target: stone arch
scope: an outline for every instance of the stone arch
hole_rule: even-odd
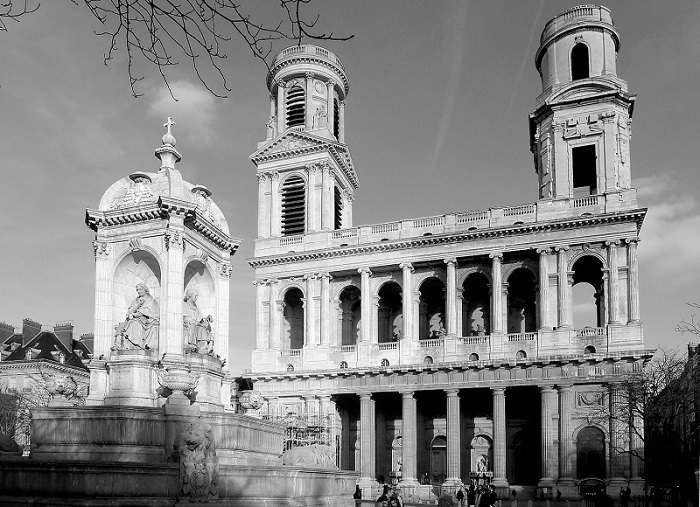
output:
[[[482,266],[472,266],[461,269],[458,269],[457,286],[462,286],[468,277],[474,274],[480,274],[484,276],[489,284],[493,283],[492,282],[492,278],[490,270]]]
[[[403,463],[402,446],[402,435],[398,435],[394,437],[391,443],[391,453],[392,457],[391,462],[391,471],[395,476],[400,477],[402,472]]]
[[[333,296],[332,297],[336,300],[338,300],[340,295],[346,288],[350,287],[354,287],[361,290],[361,285],[356,281],[352,279],[348,279],[346,280],[342,280],[338,283],[332,283],[332,292]]]
[[[301,178],[304,182],[305,186],[308,186],[308,177],[306,173],[303,169],[297,169],[284,174],[280,176],[280,179],[278,185],[278,192],[281,193],[281,189],[287,179],[297,176]]]
[[[429,476],[431,484],[443,484],[447,476],[447,436],[441,433],[439,433],[433,437],[429,444],[430,450],[430,472]]]
[[[463,301],[462,302],[462,336],[471,336],[486,335],[490,334],[490,318],[491,312],[490,307],[489,284],[490,286],[489,278],[481,271],[472,271],[469,275],[464,278],[461,285]]]
[[[470,443],[470,471],[477,473],[492,472],[493,454],[493,442],[491,436],[483,433],[475,434]]]
[[[301,349],[304,343],[305,325],[305,312],[303,303],[304,293],[299,287],[293,286],[285,288],[281,298],[284,303],[282,328],[282,349]]]
[[[476,353],[471,353],[469,356],[469,361],[479,361],[479,355]]]
[[[536,301],[535,282],[536,278],[534,272],[526,267],[522,266],[513,270],[507,278],[508,284],[507,307],[507,333],[523,333],[536,331]]]
[[[401,286],[395,280],[388,280],[379,287],[377,293],[378,299],[377,322],[377,335],[379,343],[386,343],[399,340],[403,332],[403,298]]]
[[[523,360],[527,359],[527,352],[524,350],[518,350],[515,355],[516,360]]]
[[[125,320],[126,314],[130,304],[137,296],[136,287],[137,283],[145,283],[152,297],[156,299],[162,311],[164,303],[161,299],[161,267],[157,257],[145,249],[126,253],[116,265],[113,276],[112,303],[113,326]]]
[[[572,289],[573,297],[574,319],[573,323],[575,328],[580,329],[587,327],[603,327],[606,319],[606,305],[604,275],[605,264],[598,255],[584,253],[575,257],[570,269],[574,272]]]
[[[360,334],[361,320],[362,316],[361,311],[361,290],[356,286],[348,283],[338,296],[338,312],[340,345],[355,345],[358,341]]]
[[[605,431],[594,424],[587,424],[574,432],[573,438],[576,443],[576,477],[580,479],[592,477],[602,479],[606,479],[606,446],[607,440]]]
[[[431,276],[424,279],[419,286],[419,339],[441,338],[445,336],[445,284],[439,277]]]
[[[532,261],[527,259],[525,260],[517,260],[503,265],[502,272],[502,276],[503,280],[508,280],[509,277],[513,275],[514,272],[521,270],[525,270],[530,272],[533,278],[537,279],[538,275],[538,269]]]

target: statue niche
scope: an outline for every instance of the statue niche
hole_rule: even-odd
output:
[[[138,283],[136,287],[137,295],[128,308],[125,321],[119,323],[115,328],[115,339],[111,350],[129,350],[133,349],[148,350],[158,343],[159,325],[159,318],[160,312],[158,302],[152,297],[148,288],[145,283]]]
[[[205,318],[197,305],[198,292],[191,288],[186,291],[183,306],[183,330],[185,345],[185,352],[193,352],[204,354],[213,355],[214,351],[214,339],[211,329],[213,318],[210,314]]]

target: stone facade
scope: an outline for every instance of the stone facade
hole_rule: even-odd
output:
[[[580,6],[558,15],[545,26],[535,60],[544,88],[530,117],[530,143],[540,188],[537,202],[363,226],[352,225],[352,202],[360,183],[344,138],[345,97],[349,91],[344,67],[333,53],[312,45],[292,47],[277,55],[267,79],[271,108],[266,138],[251,157],[256,166],[259,187],[258,236],[251,264],[256,274],[256,344],[249,378],[265,400],[260,412],[274,418],[296,413],[338,420],[337,461],[341,468],[358,470],[367,495],[380,475],[410,489],[424,482],[451,488],[470,480],[491,481],[499,487],[558,488],[566,498],[576,496],[575,482],[585,477],[605,478],[612,492],[624,484],[640,489],[640,462],[629,454],[629,442],[611,442],[609,424],[593,422],[592,414],[615,407],[612,392],[617,381],[642,367],[654,351],[645,350],[639,311],[637,248],[639,231],[646,212],[637,202],[637,190],[631,186],[629,144],[634,98],[615,71],[619,34],[606,7]],[[574,328],[572,290],[580,282],[594,287],[596,321],[581,329]],[[328,113],[317,122],[316,111]]]

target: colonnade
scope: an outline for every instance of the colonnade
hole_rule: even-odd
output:
[[[282,349],[281,335],[284,312],[284,292],[293,285],[304,292],[304,345],[341,345],[340,326],[332,323],[341,319],[339,295],[332,297],[337,282],[346,284],[347,276],[336,282],[328,271],[290,279],[269,278],[256,281],[259,308],[256,345],[258,349]],[[531,271],[537,270],[535,287],[537,306],[537,327],[544,331],[556,328],[568,329],[573,326],[572,290],[574,275],[566,246],[537,248],[538,262]],[[620,307],[627,308],[627,324],[639,322],[637,239],[609,241],[595,255],[601,263],[604,286],[606,323],[622,325]],[[462,319],[465,295],[457,280],[473,272],[473,265],[464,263],[463,268],[453,256],[444,260],[446,285],[444,322],[447,336],[461,336],[463,324]],[[373,269],[380,270],[381,266],[376,268],[365,266],[358,269],[361,304],[360,342],[378,343],[377,309],[379,305],[378,289],[382,282],[374,282]],[[507,321],[508,282],[503,281],[503,252],[490,253],[490,335],[505,334]],[[397,266],[401,271],[403,326],[402,340],[418,340],[420,325],[420,288],[414,283],[416,268],[412,262],[402,262]],[[618,259],[621,247],[625,247],[627,260],[626,273],[627,282],[626,305],[620,305],[619,277],[621,270]],[[601,262],[602,252],[606,253],[605,263]]]

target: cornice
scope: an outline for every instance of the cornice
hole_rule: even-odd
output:
[[[378,242],[362,245],[321,249],[312,251],[278,255],[266,257],[247,259],[250,266],[254,268],[320,259],[324,259],[379,252],[407,250],[436,245],[458,243],[472,240],[487,239],[542,232],[570,229],[602,224],[613,223],[636,222],[638,234],[647,209],[642,208],[636,211],[577,218],[559,221],[525,224],[518,226],[512,226],[431,236],[426,237],[422,236],[410,239],[391,242]],[[518,245],[504,251],[519,251]]]
[[[44,367],[89,378],[90,374],[88,371],[75,366],[68,365],[42,359],[24,360],[0,361],[0,371],[5,370],[30,370],[37,369],[40,367]]]
[[[323,66],[334,72],[337,76],[341,78],[343,84],[344,96],[347,96],[349,89],[349,81],[345,72],[344,69],[330,61],[316,57],[312,55],[301,53],[303,54],[291,55],[286,58],[273,66],[268,73],[266,79],[266,84],[269,90],[271,90],[272,77],[277,75],[282,69],[291,65],[304,64],[314,64]]]

